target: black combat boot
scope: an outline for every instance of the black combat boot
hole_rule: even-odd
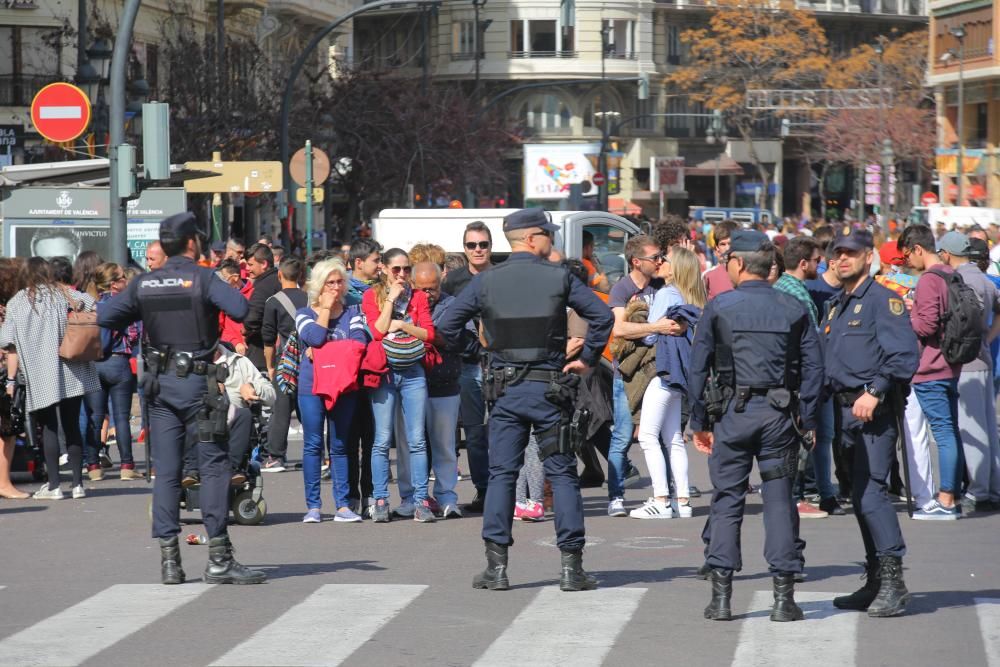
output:
[[[731,605],[732,587],[732,572],[724,573],[720,570],[713,569],[709,577],[712,587],[712,598],[710,604],[705,608],[704,613],[705,618],[711,620],[723,620],[727,621],[732,619]]]
[[[487,566],[485,570],[473,578],[473,589],[509,590],[509,580],[507,575],[508,553],[508,546],[485,541]]]
[[[794,574],[781,574],[773,577],[773,586],[774,604],[770,617],[771,621],[780,622],[787,622],[800,620],[804,619],[804,613],[794,600]]]
[[[161,583],[165,585],[175,585],[184,583],[186,577],[181,565],[181,558],[179,546],[179,541],[177,535],[170,538],[160,538],[159,541],[161,556]]]
[[[876,598],[868,608],[868,616],[873,617],[891,617],[903,614],[910,596],[904,582],[902,561],[901,557],[885,556],[879,558],[879,571],[880,585]]]
[[[839,609],[861,611],[867,610],[877,596],[880,586],[879,565],[877,560],[867,560],[865,572],[862,576],[865,580],[864,586],[850,595],[834,598],[833,605]]]
[[[575,551],[561,550],[561,567],[560,590],[567,592],[593,590],[597,588],[597,582],[596,578],[584,571],[582,565],[582,549]]]
[[[202,578],[205,583],[216,584],[255,584],[264,583],[267,578],[266,573],[248,568],[235,560],[231,543],[227,534],[216,537],[209,538],[209,560]]]
[[[711,567],[706,561],[697,571],[695,576],[700,579],[705,580],[709,580],[711,576]]]

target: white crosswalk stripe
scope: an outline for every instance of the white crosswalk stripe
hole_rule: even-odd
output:
[[[634,613],[647,588],[615,588],[575,593],[564,593],[555,588],[544,588],[475,664],[476,667],[505,667],[514,663],[520,667],[566,665],[577,667],[600,666],[613,646],[618,635]]]
[[[421,632],[437,626],[439,620],[427,613],[439,600],[427,600],[415,610],[408,609],[416,599],[432,594],[426,585],[367,584],[323,584],[298,603],[288,602],[252,634],[249,629],[229,640],[235,646],[219,658],[224,646],[190,664],[206,664],[213,659],[212,667],[329,667],[383,660],[392,647],[373,640],[390,621],[394,632]],[[196,583],[179,586],[152,584],[121,584],[112,586],[0,641],[0,667],[76,667],[101,654],[100,660],[112,666],[137,664],[118,643],[139,631],[148,631],[162,618],[192,604],[168,622],[184,629],[217,599],[205,594],[217,587]],[[647,588],[609,588],[580,593],[565,593],[548,586],[527,599],[514,620],[469,644],[463,663],[477,667],[542,666],[599,667],[606,664],[624,629],[635,620]],[[831,601],[838,594],[797,591],[795,597],[807,616],[803,622],[771,623],[772,592],[755,591],[745,612],[739,595],[735,601],[734,633],[720,635],[723,665],[731,657],[733,667],[797,667],[818,662],[845,667],[861,664],[864,655],[884,647],[858,644],[863,613],[835,610]],[[1000,667],[1000,598],[975,598],[974,606],[985,657],[984,667]],[[303,632],[303,628],[316,628],[317,619],[351,618],[351,622],[338,625],[335,640],[326,632]],[[418,653],[406,655],[410,664],[423,664],[431,659]],[[5,602],[12,594],[11,588],[0,585]],[[647,604],[656,607],[661,602],[650,597]]]
[[[212,667],[332,667],[340,664],[426,589],[424,585],[342,585],[330,584],[323,586],[306,600],[290,609],[270,624],[214,662]],[[326,632],[303,632],[303,628],[314,627],[318,619],[341,619],[352,618],[350,623],[340,624],[334,641]]]
[[[165,586],[158,584],[122,584],[113,586],[26,629],[0,641],[0,667],[24,667],[75,666],[198,597],[212,587],[200,584],[191,584],[180,586]]]
[[[1000,667],[1000,598],[975,598],[976,608],[987,661],[987,667]]]
[[[813,664],[821,658],[821,663],[846,667],[855,664],[855,643],[859,613],[837,610],[832,604],[832,599],[841,593],[795,592],[795,599],[806,615],[803,621],[780,623],[770,621],[769,615],[773,604],[773,593],[769,591],[756,591],[753,596],[750,608],[743,621],[736,651],[732,664],[739,667],[763,666],[774,667],[799,667],[804,664]]]

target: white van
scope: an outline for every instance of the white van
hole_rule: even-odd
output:
[[[448,252],[463,252],[462,241],[465,228],[470,222],[481,221],[489,227],[493,240],[493,254],[502,257],[510,252],[510,247],[503,233],[503,218],[518,209],[385,209],[372,220],[373,237],[385,248],[399,247],[407,250],[417,243],[431,243],[441,246]],[[629,239],[642,232],[635,224],[620,216],[598,211],[551,211],[552,222],[560,228],[553,242],[553,246],[569,258],[581,258],[583,231],[590,232],[594,238],[596,259],[612,284],[625,274],[624,246]]]
[[[993,208],[949,206],[937,204],[929,206],[919,206],[912,209],[909,222],[927,224],[935,230],[940,223],[949,231],[956,228],[961,230],[977,224],[984,228],[992,224],[1000,225],[1000,209]]]

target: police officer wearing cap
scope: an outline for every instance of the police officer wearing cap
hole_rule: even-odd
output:
[[[828,389],[833,395],[840,420],[842,444],[852,451],[852,499],[866,553],[866,581],[862,588],[851,595],[835,598],[834,605],[841,609],[866,611],[871,618],[902,615],[909,596],[902,576],[902,558],[906,550],[898,519],[890,501],[887,486],[901,421],[901,413],[910,380],[917,370],[919,359],[918,344],[904,301],[897,294],[874,281],[870,276],[873,253],[872,235],[866,230],[854,230],[834,240],[830,270],[835,271],[843,286],[842,296],[831,300],[821,329],[825,342],[825,355]]]
[[[688,394],[692,409],[690,423],[697,449],[709,454],[709,470],[714,489],[710,513],[707,564],[711,568],[712,598],[703,615],[710,620],[731,620],[732,573],[741,568],[740,533],[750,471],[756,458],[760,474],[766,536],[764,554],[773,577],[774,601],[771,621],[796,621],[804,617],[794,600],[794,576],[802,571],[803,564],[797,544],[798,514],[792,492],[799,445],[805,432],[814,430],[823,371],[817,333],[804,306],[796,298],[772,288],[766,279],[774,262],[774,249],[763,232],[739,229],[732,234],[730,251],[724,258],[726,270],[736,289],[719,295],[707,304],[694,336]],[[802,384],[801,377],[819,380]]]
[[[178,542],[182,463],[186,446],[197,446],[201,475],[200,506],[209,541],[209,560],[202,579],[208,583],[263,583],[266,574],[246,568],[234,559],[227,529],[228,498],[231,473],[224,430],[225,406],[217,384],[225,380],[225,368],[212,363],[219,337],[219,311],[240,322],[248,314],[248,303],[241,294],[220,280],[211,269],[196,265],[205,241],[193,215],[187,212],[166,218],[160,224],[159,239],[167,259],[163,267],[135,279],[123,292],[98,307],[98,324],[117,331],[141,319],[149,342],[144,347],[144,380],[157,476],[154,485],[152,534],[160,543],[162,584],[179,584],[185,581]]]
[[[482,333],[491,359],[483,387],[492,406],[489,423],[489,478],[484,507],[482,533],[486,549],[487,569],[473,579],[474,589],[505,590],[509,588],[507,567],[515,501],[515,480],[523,462],[530,430],[536,435],[546,475],[553,488],[557,542],[562,554],[561,591],[578,591],[596,588],[597,580],[582,569],[582,553],[585,541],[584,520],[575,453],[566,444],[566,415],[573,412],[572,400],[579,373],[598,362],[614,323],[609,308],[563,266],[547,262],[557,228],[541,208],[531,208],[507,215],[502,228],[513,252],[506,261],[487,272],[477,274],[456,299],[437,329],[444,339],[457,339],[465,323],[476,316],[482,317]],[[566,364],[567,307],[571,307],[590,324],[580,359]]]

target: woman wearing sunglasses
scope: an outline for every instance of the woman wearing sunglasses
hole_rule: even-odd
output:
[[[390,518],[388,485],[389,465],[389,448],[397,405],[401,406],[410,457],[410,473],[413,490],[414,520],[418,522],[433,522],[435,517],[428,504],[428,467],[425,432],[425,412],[428,396],[425,374],[422,364],[426,342],[433,339],[434,332],[427,295],[410,286],[411,264],[406,251],[392,247],[383,257],[384,270],[379,282],[364,294],[362,308],[373,340],[381,342],[386,353],[389,368],[378,387],[371,392],[371,399],[375,422],[375,435],[372,452],[372,475],[374,503],[371,510],[374,522],[388,522]]]

